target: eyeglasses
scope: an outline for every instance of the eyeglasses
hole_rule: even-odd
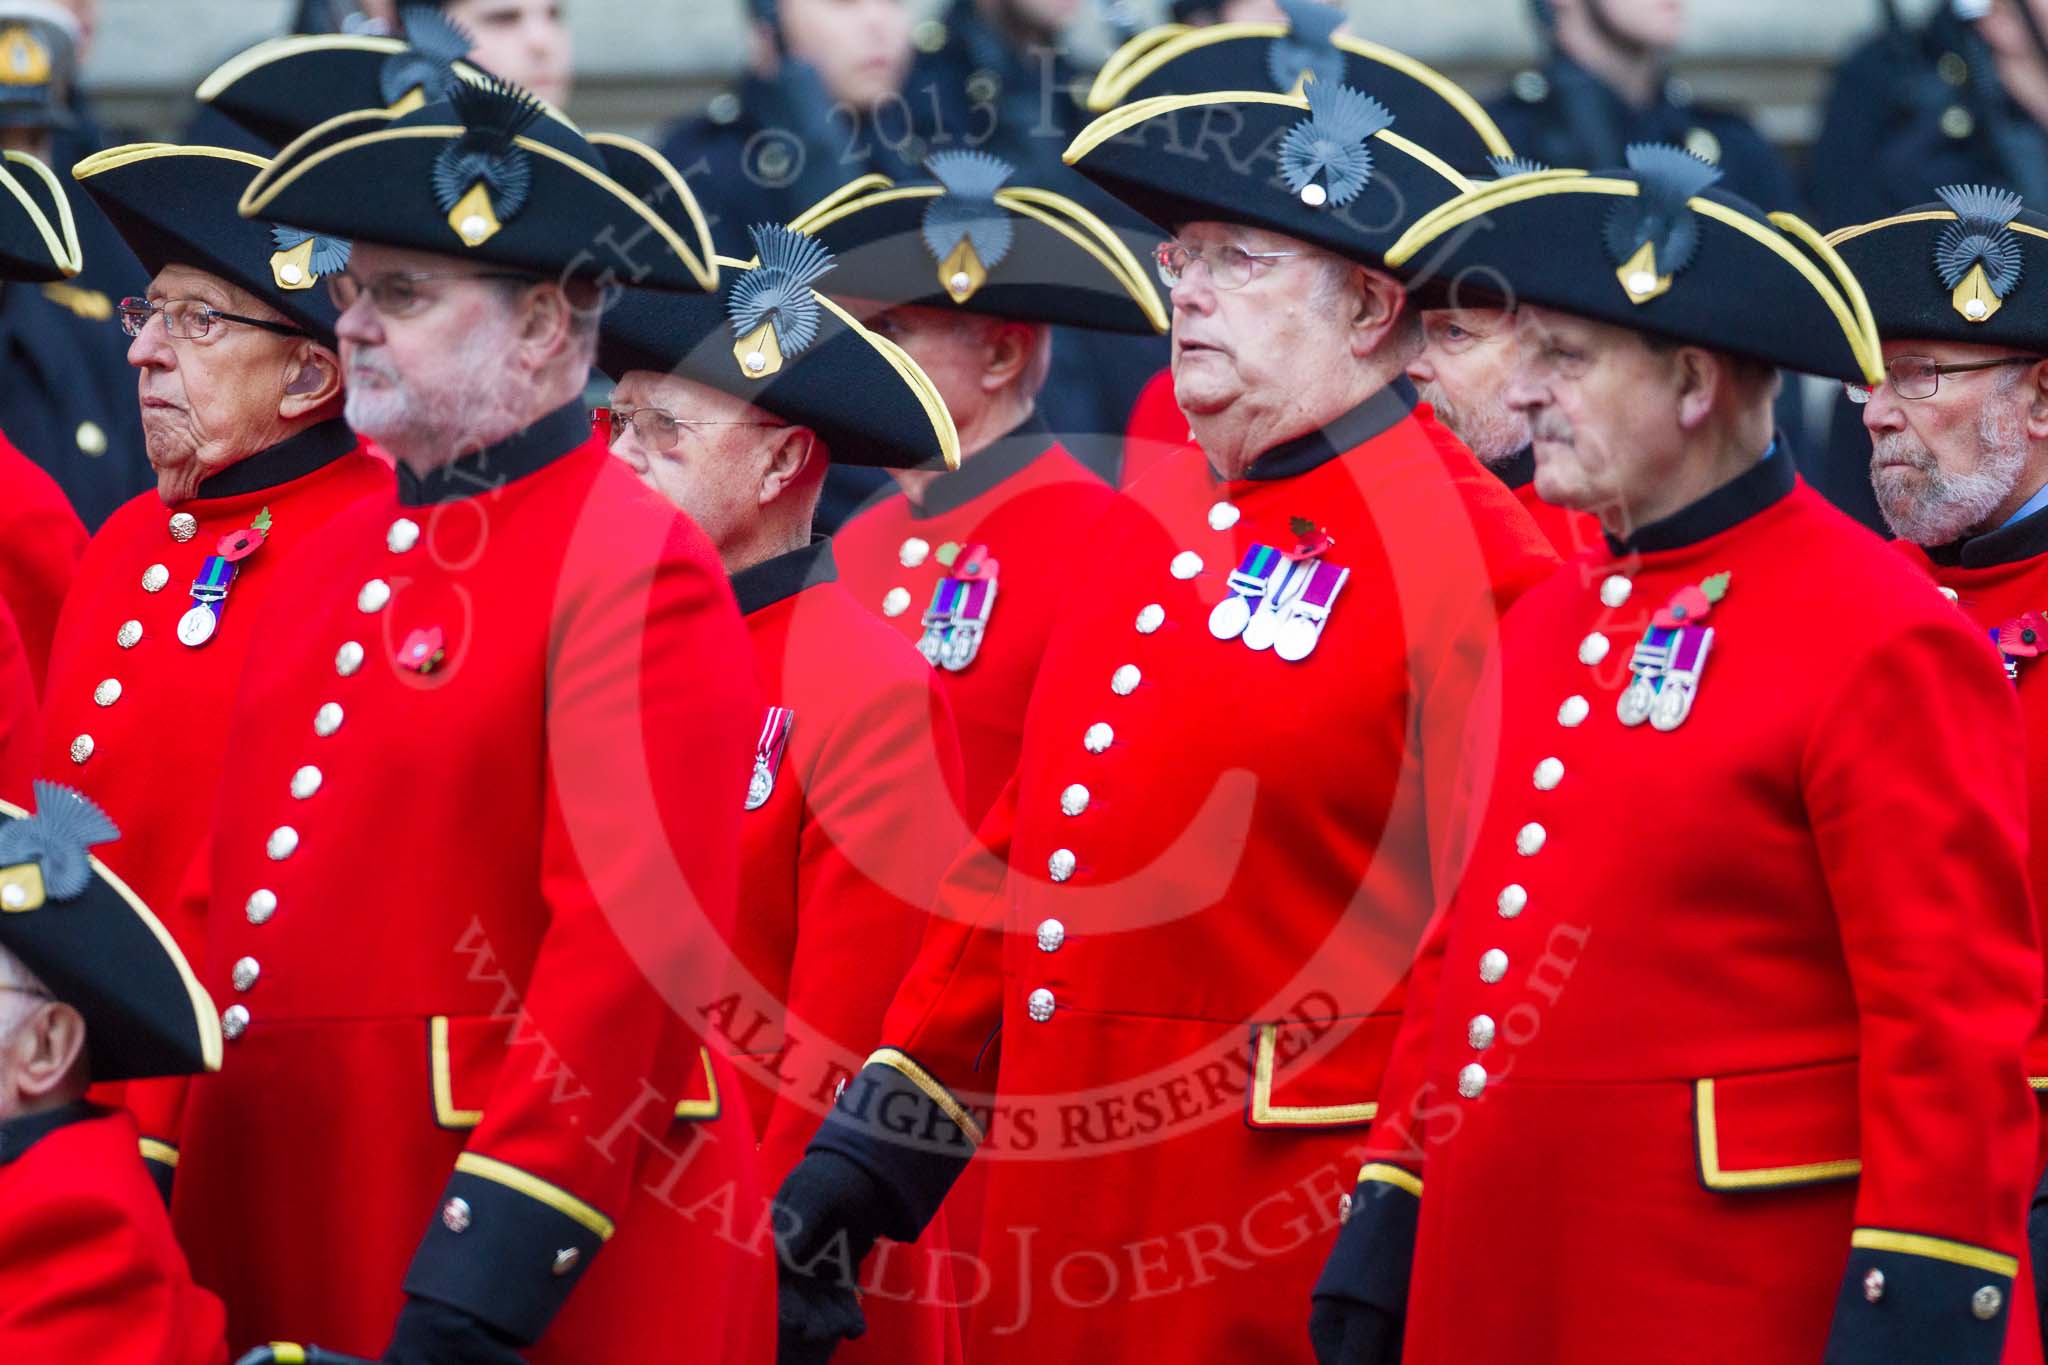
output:
[[[154,301],[145,298],[129,297],[123,299],[118,307],[122,328],[129,337],[139,337],[154,316],[161,315],[167,332],[173,338],[192,340],[206,338],[215,322],[228,322],[257,328],[290,337],[306,337],[308,333],[289,324],[224,312],[195,299],[169,299]]]
[[[424,282],[454,280],[497,280],[529,285],[541,282],[539,276],[510,272],[396,272],[365,279],[346,270],[327,276],[329,296],[336,308],[345,312],[367,291],[374,311],[387,318],[400,319],[419,314],[435,300],[437,292],[418,288]]]
[[[1197,264],[1207,271],[1212,287],[1219,291],[1230,291],[1242,288],[1253,278],[1259,263],[1301,257],[1309,253],[1294,251],[1270,252],[1252,252],[1234,244],[1205,248],[1170,240],[1160,244],[1155,251],[1155,262],[1160,279],[1170,289],[1176,287]]]
[[[47,1001],[53,1001],[58,998],[47,991],[32,988],[11,983],[0,983],[0,992],[12,992]]]
[[[1979,362],[1948,364],[1938,364],[1930,357],[1900,356],[1885,365],[1886,382],[1896,397],[1908,401],[1930,398],[1937,392],[1942,376],[1974,372],[1995,368],[2042,363],[2044,356],[2014,356]],[[1845,391],[1852,403],[1863,404],[1870,402],[1873,391],[1871,386],[1846,382]]]
[[[617,443],[629,426],[645,448],[659,452],[671,451],[678,445],[682,430],[718,427],[739,427],[775,429],[785,424],[771,422],[719,421],[679,418],[669,411],[657,408],[609,409],[610,440]]]

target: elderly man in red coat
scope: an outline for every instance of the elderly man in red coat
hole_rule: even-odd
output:
[[[611,409],[612,449],[639,477],[702,526],[720,554],[747,626],[764,707],[751,767],[730,791],[743,806],[737,979],[704,1009],[726,1044],[739,1053],[769,1186],[785,1178],[839,1087],[860,1068],[894,988],[914,958],[940,877],[965,836],[953,809],[961,779],[950,704],[927,661],[840,585],[832,542],[811,532],[828,460],[893,468],[957,465],[956,432],[927,379],[898,347],[868,332],[813,289],[834,267],[817,242],[780,226],[756,225],[754,263],[722,260],[723,296],[691,297],[635,292],[606,312],[598,363],[618,378]],[[961,1358],[943,1227],[879,1258],[865,1287],[870,1330],[842,1359],[889,1365],[938,1365]],[[773,319],[776,369],[756,375],[730,342]]]
[[[1834,233],[1829,239],[1863,281],[1885,349],[1884,383],[1849,386],[1872,439],[1872,477],[1878,504],[1908,557],[1925,567],[1971,622],[1994,642],[2029,724],[2027,779],[2031,825],[2029,868],[2039,911],[2048,876],[2048,734],[2038,721],[2048,694],[2033,664],[2048,641],[2048,412],[2048,219],[2012,193],[1967,186],[1939,188],[1937,202]],[[2048,1017],[2028,1048],[2028,1077],[2037,1094],[2048,1098]],[[2038,1308],[2044,1251],[2048,1249],[2048,1202],[2036,1193],[2032,1237]],[[2048,1169],[2048,1149],[2037,1164]]]
[[[2023,1235],[2037,1140],[2023,1054],[2040,1008],[2041,962],[2027,884],[2019,712],[1986,641],[1903,559],[1801,484],[1771,428],[1777,366],[1867,384],[1882,376],[1880,346],[1858,281],[1811,227],[1718,190],[1716,169],[1673,147],[1642,146],[1613,171],[1525,174],[1479,189],[1410,233],[1393,254],[1490,275],[1517,296],[1520,355],[1507,395],[1533,424],[1539,494],[1600,516],[1607,544],[1525,596],[1504,618],[1492,684],[1503,701],[1501,740],[1472,767],[1461,873],[1424,945],[1349,1214],[1316,1293],[1310,1332],[1324,1365],[1617,1365],[1651,1359],[1675,1365],[1975,1365],[2039,1361]]]
[[[184,1118],[173,1216],[200,1278],[226,1296],[233,1346],[290,1337],[402,1364],[627,1360],[666,1353],[681,1339],[704,1361],[757,1361],[768,1348],[771,1248],[753,1237],[761,1206],[746,1106],[727,1065],[702,1044],[694,1011],[724,968],[735,893],[740,781],[760,714],[743,629],[706,538],[611,456],[581,401],[596,344],[600,279],[637,267],[647,287],[695,293],[716,284],[705,239],[668,221],[605,172],[601,152],[524,92],[492,81],[404,115],[372,109],[271,163],[242,196],[244,216],[356,240],[348,272],[331,279],[353,426],[396,459],[396,486],[330,519],[315,543],[283,564],[227,724],[236,764],[215,801],[209,854],[192,886],[208,905],[204,979],[225,1005],[226,1066],[194,1087]],[[686,195],[668,207],[701,226]]]
[[[90,852],[121,837],[105,813],[74,790],[39,781],[34,814],[0,804],[0,1137],[0,1359],[22,1362],[118,1361],[125,1365],[222,1365],[226,1358],[221,1304],[194,1282],[157,1193],[137,1155],[133,1120],[85,1101],[88,1083],[182,1074],[219,1067],[222,1048],[218,1017],[174,942],[147,907]]]
[[[1019,769],[979,833],[985,847],[949,872],[934,927],[882,1026],[876,1051],[781,1192],[793,1225],[783,1307],[822,1346],[857,1320],[843,1263],[875,1237],[915,1231],[972,1155],[988,1165],[991,1194],[982,1244],[994,1285],[973,1323],[974,1360],[1306,1361],[1308,1349],[1279,1306],[1306,1296],[1377,1086],[1398,1015],[1399,985],[1435,895],[1431,849],[1449,829],[1453,768],[1498,613],[1556,562],[1508,491],[1424,413],[1403,373],[1420,337],[1402,282],[1382,264],[1399,224],[1455,196],[1464,184],[1362,92],[1318,83],[1304,96],[1219,95],[1143,103],[1097,121],[1067,157],[1173,235],[1156,257],[1172,287],[1174,383],[1198,444],[1141,479],[1089,533],[1068,542],[1071,584],[1028,706]],[[1240,131],[1196,151],[1193,128]],[[1329,145],[1324,158],[1268,149]]]

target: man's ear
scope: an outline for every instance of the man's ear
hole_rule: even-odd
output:
[[[1038,329],[1028,324],[1004,322],[994,327],[988,337],[980,382],[980,386],[985,393],[1001,392],[1016,382],[1032,362],[1039,336]]]
[[[1725,359],[1701,348],[1685,346],[1673,351],[1671,359],[1677,396],[1679,400],[1678,419],[1681,430],[1695,430],[1705,423],[1717,400],[1735,379]]]
[[[2028,437],[2035,441],[2048,440],[2048,360],[2036,364],[2024,371],[2020,386],[2026,401],[2026,429]]]
[[[82,1066],[86,1044],[85,1023],[77,1009],[65,1003],[52,1002],[39,1008],[15,1034],[16,1089],[25,1100],[41,1100],[59,1092]]]
[[[812,474],[813,460],[823,461],[815,434],[807,428],[791,427],[779,432],[762,475],[758,493],[759,506],[768,506],[792,486],[804,481]]]
[[[287,363],[283,389],[279,404],[279,416],[286,420],[294,420],[311,415],[332,404],[341,397],[343,386],[341,364],[334,350],[308,340],[295,345]]]
[[[546,368],[568,343],[575,324],[574,306],[565,287],[549,284],[534,286],[525,292],[521,304],[519,337],[520,349],[530,370],[538,372]]]
[[[1361,359],[1376,353],[1399,322],[1406,300],[1406,288],[1391,275],[1359,266],[1346,264],[1344,286],[1339,296],[1352,311],[1350,340],[1352,356]],[[1408,356],[1400,358],[1405,365]]]

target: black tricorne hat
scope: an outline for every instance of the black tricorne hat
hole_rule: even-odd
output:
[[[1297,94],[1240,91],[1151,98],[1122,106],[1090,123],[1066,150],[1064,160],[1136,211],[1168,231],[1190,222],[1210,220],[1261,227],[1310,243],[1370,267],[1390,268],[1384,254],[1413,222],[1470,188],[1467,180],[1437,153],[1405,135],[1398,116],[1366,92],[1316,80]]]
[[[382,108],[397,116],[447,99],[457,81],[483,83],[490,75],[464,59],[474,44],[471,35],[430,5],[405,6],[406,39],[353,35],[295,36],[265,41],[231,58],[201,81],[196,97],[273,146],[283,146],[328,119],[359,110]]]
[[[284,149],[251,185],[238,206],[243,216],[281,221],[323,233],[484,262],[519,271],[588,279],[613,279],[630,267],[640,287],[690,292],[717,287],[708,237],[692,242],[608,172],[604,154],[571,126],[549,115],[543,102],[518,87],[494,80],[455,84],[448,99],[398,116],[382,108],[342,115],[312,129]]]
[[[39,128],[71,128],[77,121],[68,104],[76,66],[76,27],[67,10],[48,3],[0,5],[0,127]]]
[[[322,281],[348,265],[349,242],[272,222],[242,218],[236,204],[269,162],[251,153],[219,147],[146,143],[112,148],[81,160],[72,171],[151,275],[178,263],[218,276],[258,297],[320,341],[332,346],[338,314]]]
[[[1837,230],[1827,238],[1862,282],[1880,335],[1887,338],[1945,341],[2014,348],[2033,353],[2048,351],[2048,216],[2026,207],[2019,194],[1991,187],[1960,185],[1937,189],[1938,201],[1889,218]]]
[[[1639,145],[1628,148],[1628,167],[1610,171],[1542,170],[1483,184],[1418,221],[1388,253],[1389,265],[1430,272],[1420,283],[1450,300],[1479,306],[1530,303],[1793,370],[1861,383],[1876,382],[1882,370],[1876,333],[1857,278],[1814,229],[1790,213],[1770,213],[1713,186],[1719,171],[1676,146]]]
[[[111,820],[77,790],[37,780],[35,814],[0,801],[0,945],[19,959],[58,999],[78,1010],[85,1020],[92,1079],[100,1083],[219,1070],[223,1054],[219,1015],[166,928],[123,882],[88,852],[91,847],[120,837]]]
[[[924,163],[929,181],[900,185],[879,174],[859,178],[793,218],[790,226],[817,238],[837,260],[830,291],[835,296],[891,306],[918,305],[1031,322],[1141,335],[1165,332],[1170,319],[1149,272],[1114,228],[1066,194],[1022,183],[1016,165],[983,151],[936,153]]]
[[[813,287],[834,265],[817,240],[778,225],[752,229],[758,255],[750,262],[720,258],[721,292],[713,295],[678,295],[629,290],[606,311],[600,334],[598,366],[617,380],[633,370],[667,373],[723,391],[818,434],[836,463],[901,468],[959,465],[957,433],[942,400],[928,378],[899,347],[867,330]]]
[[[1491,158],[1512,154],[1506,138],[1476,100],[1458,84],[1427,65],[1388,47],[1336,32],[1346,17],[1344,10],[1310,0],[1280,0],[1286,22],[1237,22],[1193,28],[1171,24],[1136,35],[1110,57],[1098,74],[1086,102],[1096,114],[1152,97],[1238,91],[1297,93],[1307,79],[1350,86],[1376,99],[1394,115],[1401,135],[1428,148],[1463,173],[1479,174]]]
[[[9,151],[0,160],[0,280],[42,284],[76,275],[83,264],[71,204],[50,168],[25,153]]]

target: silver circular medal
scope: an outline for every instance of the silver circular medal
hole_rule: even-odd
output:
[[[1246,598],[1241,595],[1234,594],[1214,607],[1209,619],[1209,628],[1213,636],[1220,640],[1229,640],[1237,638],[1244,633],[1252,613]]]
[[[1685,720],[1689,710],[1689,694],[1682,688],[1668,687],[1660,691],[1651,711],[1650,722],[1655,729],[1665,732],[1673,731]]]
[[[1304,617],[1296,617],[1288,620],[1279,627],[1274,644],[1274,651],[1278,657],[1289,662],[1300,662],[1313,653],[1320,635],[1314,623]]]
[[[765,764],[757,760],[751,775],[744,809],[751,811],[758,809],[766,803],[772,793],[773,783]]]
[[[180,642],[190,647],[202,646],[212,638],[217,628],[218,619],[212,610],[203,605],[195,605],[182,615],[177,625],[177,636]]]
[[[1617,703],[1617,716],[1625,726],[1638,726],[1648,719],[1656,694],[1647,681],[1637,677],[1623,693]]]
[[[1242,633],[1242,639],[1245,645],[1254,650],[1264,650],[1273,646],[1279,623],[1277,613],[1266,611],[1253,612]]]

